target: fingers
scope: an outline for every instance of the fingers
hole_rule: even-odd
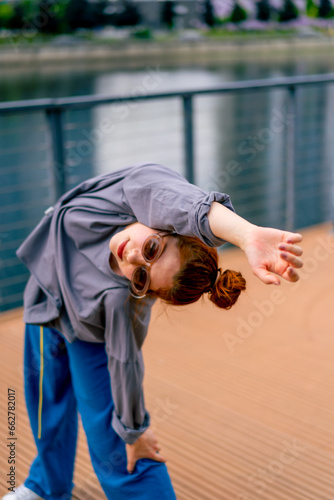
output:
[[[136,464],[138,460],[144,458],[148,458],[156,461],[159,462],[165,463],[166,462],[166,458],[159,453],[160,449],[159,445],[155,445],[152,450],[147,450],[143,453],[137,453],[132,450],[127,445],[127,470],[131,475],[135,469]]]
[[[270,272],[263,268],[257,268],[253,270],[253,271],[256,276],[266,284],[271,284],[280,285],[280,281],[278,277],[274,274]]]
[[[300,268],[303,266],[303,262],[302,259],[290,253],[286,252],[281,252],[280,255],[280,257],[293,267],[296,268]]]
[[[161,453],[157,452],[151,457],[151,458],[156,461],[164,463],[166,462],[166,458],[159,454]]]
[[[286,276],[284,276],[288,281],[295,282],[299,280],[299,276],[297,272],[294,268],[290,267],[289,267],[286,272]]]
[[[128,458],[127,465],[127,471],[131,474],[133,471],[135,467],[136,461],[137,460],[131,459]]]
[[[297,256],[301,256],[303,253],[303,249],[299,246],[293,244],[281,243],[278,245],[279,250],[288,252],[292,253]]]
[[[280,251],[280,256],[283,260],[289,264],[289,266],[286,271],[285,275],[283,277],[289,281],[293,282],[298,281],[299,277],[297,272],[294,268],[301,268],[303,265],[303,260],[300,258],[303,253],[303,249],[297,245],[285,243],[281,243],[278,247]]]
[[[149,456],[143,457],[141,458],[150,458],[155,461],[159,462],[164,463],[167,461],[165,457],[163,456],[158,452],[152,452]],[[130,474],[134,471],[137,460],[128,460],[127,466],[127,470]]]
[[[296,233],[286,232],[285,235],[284,240],[288,243],[295,244],[293,243],[298,243],[302,241],[302,235],[298,233]]]
[[[280,256],[283,260],[289,264],[289,266],[283,276],[287,281],[295,282],[299,280],[299,276],[296,270],[303,266],[303,261],[300,257],[303,255],[303,250],[300,246],[293,244],[301,241],[302,237],[300,234],[293,234],[287,238],[287,243],[281,243],[278,247],[280,251]]]

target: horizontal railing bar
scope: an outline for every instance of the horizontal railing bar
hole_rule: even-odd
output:
[[[27,280],[27,276],[18,276],[18,279],[15,279],[11,280],[8,278],[0,279],[0,284],[1,288],[6,289],[8,294],[8,288],[13,287],[17,288],[18,285],[25,284],[25,283]],[[2,301],[3,303],[3,298],[5,297],[2,297]]]
[[[22,304],[22,293],[19,293],[5,297],[1,297],[0,295],[0,307],[3,305],[7,305],[7,306],[11,304],[16,304],[17,302],[21,302]],[[28,273],[27,278],[29,275]]]
[[[6,213],[7,214],[9,214],[16,211],[26,210],[27,209],[27,205],[29,206],[29,210],[30,212],[32,208],[36,208],[36,207],[40,209],[40,206],[43,206],[48,203],[51,204],[49,198],[40,199],[42,198],[38,198],[34,200],[29,199],[31,200],[28,201],[30,202],[24,201],[18,203],[6,204],[5,206],[1,206],[0,209],[2,215]]]
[[[30,231],[35,227],[44,214],[44,209],[41,213],[40,217],[36,217],[17,221],[18,222],[0,224],[0,233],[2,232],[6,233],[11,231],[21,229],[30,228]]]
[[[64,129],[69,133],[76,131],[82,131],[86,127],[90,129],[96,129],[103,128],[103,122],[106,118],[110,120],[110,127],[116,126],[117,128],[121,123],[124,128],[128,124],[129,117],[123,118],[115,115],[111,117],[103,116],[98,119],[93,125],[92,122],[80,123],[71,122],[71,127],[66,126],[69,124],[64,124]],[[152,119],[154,117],[154,123],[157,123],[157,127],[158,126],[165,123],[165,119],[157,116],[156,113],[151,113],[149,114],[145,113],[145,117],[139,115],[131,117],[131,123],[134,124],[142,123],[145,124],[152,124]],[[179,115],[174,114],[171,118],[176,122],[180,115],[182,116],[180,112]],[[73,123],[76,126],[72,126]],[[110,133],[113,131],[111,129]],[[154,128],[153,124],[152,129]]]
[[[40,189],[48,188],[52,188],[52,180],[48,179],[47,179],[41,182],[40,180],[37,186],[35,182],[27,182],[23,184],[18,185],[12,184],[9,186],[0,187],[0,195],[7,195],[10,193],[17,193],[28,190],[32,191],[37,188]]]
[[[49,170],[51,161],[45,162],[46,161],[42,162],[42,161],[37,164],[31,164],[17,165],[17,164],[12,166],[6,167],[1,166],[0,175],[0,179],[2,175],[12,174],[10,173],[18,174],[23,173],[29,170],[29,172],[41,172],[44,170]]]
[[[16,238],[15,240],[11,240],[6,242],[2,239],[1,244],[1,248],[0,252],[8,252],[12,251],[15,252],[20,245],[24,239],[24,237],[19,237],[21,238]],[[42,212],[41,215],[40,220],[44,214]],[[11,234],[9,233],[7,232],[7,234]]]
[[[24,127],[18,128],[20,127],[14,127],[3,129],[0,130],[0,139],[3,137],[20,134],[27,133],[25,132],[31,133],[31,126],[29,127]],[[49,131],[47,127],[45,126],[42,126],[34,128],[34,132],[35,134],[39,134],[42,132],[48,133]]]
[[[0,103],[0,114],[8,113],[50,110],[88,107],[106,104],[110,104],[123,102],[140,101],[155,99],[178,98],[184,98],[196,96],[239,91],[263,90],[275,88],[279,88],[317,84],[334,83],[334,72],[329,74],[285,77],[260,80],[248,80],[233,82],[228,82],[221,86],[216,88],[168,92],[140,95],[118,96],[99,95],[89,96],[75,96],[63,98],[43,99],[4,102]]]
[[[49,144],[45,144],[41,143],[39,147],[32,144],[28,146],[17,147],[5,148],[0,148],[0,156],[5,156],[20,153],[24,153],[33,151],[35,152],[39,152],[48,151],[49,149]]]
[[[22,267],[22,262],[16,257],[17,258],[14,257],[10,259],[5,259],[1,260],[0,267],[1,271],[1,267],[7,271],[9,267]],[[25,273],[18,273],[14,276],[9,276],[0,277],[0,286],[3,285],[3,281],[6,280],[14,280],[18,279],[17,277],[21,276],[25,276],[27,275],[26,271]]]

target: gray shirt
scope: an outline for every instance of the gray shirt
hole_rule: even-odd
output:
[[[141,348],[147,332],[153,299],[147,298],[136,300],[128,292],[128,279],[113,272],[109,265],[109,241],[113,234],[138,221],[154,229],[175,231],[179,234],[198,237],[209,246],[219,246],[225,242],[214,236],[208,222],[207,214],[213,201],[219,202],[234,210],[227,194],[216,192],[207,193],[187,181],[175,171],[156,164],[144,164],[99,176],[82,183],[61,197],[55,205],[48,210],[38,225],[18,249],[17,254],[27,267],[31,274],[24,293],[24,322],[56,328],[70,342],[80,339],[89,342],[105,342],[115,409],[112,420],[112,427],[124,441],[131,444],[149,427],[149,415],[145,408],[142,386],[144,370]]]

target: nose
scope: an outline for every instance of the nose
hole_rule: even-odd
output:
[[[133,248],[127,253],[126,258],[129,263],[133,265],[145,265],[147,264],[144,258],[143,258],[141,250],[137,248]]]

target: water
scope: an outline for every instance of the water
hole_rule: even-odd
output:
[[[288,128],[287,93],[281,90],[195,98],[194,102],[196,183],[206,190],[218,190],[230,193],[238,213],[257,224],[286,227],[286,147]],[[23,71],[19,69],[2,69],[0,76],[0,101],[96,94],[122,95],[216,87],[227,81],[334,72],[334,59],[327,55],[323,57],[301,57],[288,61],[262,61],[195,64],[169,66],[151,61],[142,68],[52,67],[46,66]],[[165,164],[184,174],[182,104],[180,100],[172,99],[128,104],[67,112],[65,116],[66,187],[70,188],[86,178],[139,162],[150,161]],[[43,113],[0,116],[0,168],[1,244],[0,311],[20,305],[22,292],[28,274],[16,258],[15,249],[39,220],[43,212],[53,201],[49,128]],[[333,178],[334,85],[319,87],[309,87],[298,92],[298,109],[296,137],[296,209],[295,228],[301,228],[330,219],[332,206]]]

